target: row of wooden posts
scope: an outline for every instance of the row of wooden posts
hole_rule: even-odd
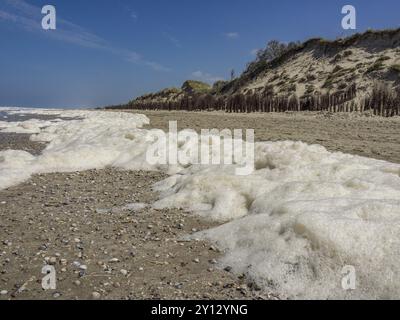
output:
[[[312,95],[300,98],[295,95],[287,96],[277,96],[265,93],[263,94],[256,93],[240,94],[236,94],[229,96],[222,96],[216,97],[210,94],[185,96],[178,101],[160,102],[137,100],[127,106],[127,108],[149,110],[165,110],[204,111],[211,111],[215,110],[233,113],[270,112],[305,111],[353,112],[360,112],[371,111],[376,115],[389,117],[393,116],[400,115],[400,91],[394,91],[381,86],[374,87],[371,94],[361,98],[357,98],[357,91],[354,84],[346,90],[339,93],[329,94],[331,93]]]

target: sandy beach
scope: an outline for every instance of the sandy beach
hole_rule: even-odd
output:
[[[177,121],[179,130],[186,129],[193,129],[198,131],[202,129],[255,129],[255,141],[278,141],[289,140],[300,141],[310,144],[317,144],[322,145],[332,152],[341,152],[384,160],[389,162],[400,163],[400,117],[386,118],[354,113],[338,113],[300,112],[286,113],[232,114],[220,112],[179,112],[135,110],[129,112],[142,113],[150,118],[150,127],[168,130],[169,121]]]
[[[352,4],[284,1],[230,2],[177,2],[137,3],[131,0],[70,2],[54,0],[50,5],[32,0],[0,0],[0,21],[2,38],[0,92],[0,303],[45,302],[59,305],[61,301],[100,303],[127,301],[131,312],[140,319],[197,316],[251,317],[256,311],[269,312],[268,304],[286,301],[364,301],[400,300],[400,53],[399,0],[373,4],[356,1]],[[53,315],[42,307],[40,316]]]
[[[263,289],[247,276],[233,273],[231,267],[221,266],[219,260],[223,254],[218,248],[209,242],[197,240],[182,240],[186,236],[221,224],[203,219],[187,211],[178,209],[154,209],[150,205],[159,198],[152,185],[168,177],[163,173],[107,168],[69,173],[34,174],[28,181],[0,191],[0,283],[1,299],[265,299],[286,298],[271,290]],[[189,128],[199,130],[205,128],[254,128],[257,141],[301,140],[310,144],[320,144],[331,150],[372,157],[400,164],[400,118],[385,119],[362,116],[315,114],[296,114],[236,115],[216,113],[141,112],[150,118],[151,124],[145,128],[168,129],[168,121],[176,120],[180,129]],[[0,150],[14,149],[27,151],[36,155],[41,153],[47,144],[29,140],[29,134],[0,133]],[[55,266],[57,271],[57,291],[44,291],[41,287],[41,267],[46,263]],[[133,203],[144,204],[136,209],[128,206]]]
[[[152,204],[157,198],[157,194],[151,189],[154,184],[166,178],[166,174],[141,171],[125,171],[110,168],[71,173],[36,174],[28,181],[0,192],[0,292],[0,300],[15,299],[43,299],[47,300],[66,299],[124,299],[275,299],[272,293],[264,291],[244,277],[232,274],[228,268],[223,269],[217,264],[221,253],[213,244],[202,241],[181,240],[183,237],[216,225],[182,210],[157,210],[147,207],[132,210],[123,207],[131,203]],[[9,149],[22,150],[38,156],[47,144],[29,140],[30,134],[0,133],[0,151]],[[44,291],[41,286],[41,269],[44,264],[54,265],[57,271],[57,290]],[[39,119],[53,119],[56,117],[44,117],[40,115]]]

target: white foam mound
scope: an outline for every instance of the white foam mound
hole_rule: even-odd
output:
[[[277,291],[287,297],[296,298],[398,298],[400,293],[400,269],[399,265],[400,240],[400,166],[381,161],[338,153],[330,153],[320,146],[311,146],[297,142],[277,142],[273,143],[257,143],[256,148],[256,170],[252,175],[244,177],[236,176],[222,168],[188,172],[171,178],[158,184],[158,188],[162,193],[162,198],[155,206],[164,207],[182,206],[191,209],[204,216],[229,222],[215,229],[203,232],[195,236],[216,241],[227,253],[222,263],[233,267],[236,272],[247,274],[261,284]],[[356,291],[345,291],[342,287],[342,269],[348,265],[354,266],[356,271]]]
[[[7,188],[20,182],[35,173],[70,172],[111,166],[118,162],[120,168],[150,169],[145,162],[145,153],[148,143],[143,141],[148,135],[147,130],[137,129],[150,122],[144,115],[138,115],[122,113],[110,113],[90,111],[64,111],[61,117],[74,118],[78,117],[83,119],[64,121],[59,119],[48,121],[35,119],[19,122],[0,122],[0,132],[33,133],[31,140],[41,142],[48,142],[47,146],[41,155],[34,157],[25,152],[0,151],[0,189]],[[36,114],[57,115],[61,111],[43,110],[24,110],[24,114],[31,112]],[[128,155],[129,161],[123,162]]]
[[[160,192],[160,200],[153,205],[157,208],[176,207],[189,209],[207,218],[221,221],[221,226],[195,235],[216,242],[227,251],[221,263],[233,267],[234,271],[246,274],[264,287],[290,298],[372,298],[399,298],[400,292],[400,165],[372,159],[338,153],[332,153],[317,145],[309,145],[299,142],[258,142],[255,147],[256,169],[250,176],[236,176],[234,166],[151,166],[146,160],[146,149],[156,141],[154,131],[142,129],[143,125],[149,122],[145,116],[126,113],[114,113],[79,111],[61,114],[70,117],[81,117],[81,120],[19,123],[19,125],[7,124],[3,128],[9,132],[25,127],[35,132],[31,139],[49,143],[42,155],[35,157],[23,151],[0,151],[0,188],[5,188],[25,180],[32,174],[40,172],[74,171],[111,166],[125,169],[166,170],[172,175],[155,186]],[[342,268],[348,265],[354,266],[356,273],[356,289],[347,291],[342,289]],[[184,149],[186,144],[182,141],[179,148]]]

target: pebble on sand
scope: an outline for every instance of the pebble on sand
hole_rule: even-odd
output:
[[[61,294],[57,292],[53,294],[53,297],[56,299],[60,297],[61,295]]]
[[[231,272],[232,271],[232,267],[230,266],[228,266],[223,269],[227,272]]]
[[[92,294],[92,298],[95,299],[100,299],[101,298],[101,294],[97,292],[93,292]]]

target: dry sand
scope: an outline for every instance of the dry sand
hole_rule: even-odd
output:
[[[256,141],[276,141],[285,140],[302,141],[309,144],[321,144],[330,151],[337,151],[374,158],[396,163],[400,163],[400,117],[387,118],[371,116],[367,114],[349,113],[325,113],[309,112],[275,113],[230,114],[219,112],[200,112],[134,111],[144,114],[150,118],[152,128],[160,128],[168,131],[168,121],[177,121],[179,129],[189,128],[197,130],[204,129],[254,129]]]

